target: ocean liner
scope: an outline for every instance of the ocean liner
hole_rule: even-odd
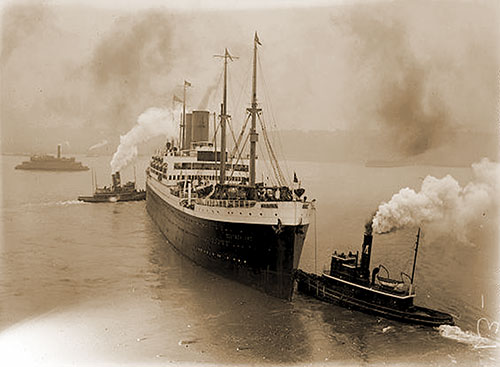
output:
[[[293,183],[288,184],[270,143],[257,102],[257,51],[260,41],[255,33],[253,49],[252,97],[246,121],[234,148],[229,153],[226,144],[226,126],[230,117],[227,113],[227,76],[228,62],[234,59],[226,49],[224,55],[217,55],[224,60],[223,99],[219,116],[220,148],[216,147],[218,138],[209,139],[210,111],[194,111],[186,113],[186,87],[191,84],[185,81],[182,118],[178,148],[171,140],[153,156],[146,171],[147,211],[171,245],[194,262],[212,271],[280,298],[290,299],[293,291],[293,275],[298,266],[314,203],[308,202],[294,173]],[[258,139],[257,120],[259,120],[266,148],[269,154],[276,180],[274,186],[264,182],[256,182],[256,150]],[[248,133],[245,127],[250,120],[251,125]],[[244,147],[249,141],[249,153]]]
[[[84,166],[81,162],[76,162],[74,157],[67,158],[61,156],[61,146],[60,143],[57,147],[57,156],[55,157],[52,155],[35,155],[31,156],[29,161],[25,161],[15,167],[15,169],[28,170],[60,171],[82,171],[89,170],[88,166]]]

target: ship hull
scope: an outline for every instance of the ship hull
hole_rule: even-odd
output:
[[[293,273],[297,267],[309,224],[276,226],[265,224],[235,223],[199,218],[175,207],[163,199],[147,184],[147,211],[171,245],[194,262],[214,272],[239,282],[253,287],[273,296],[285,299],[291,299],[293,291]]]

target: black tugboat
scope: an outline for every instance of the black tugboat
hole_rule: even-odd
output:
[[[438,311],[414,305],[415,293],[413,287],[416,260],[420,235],[419,228],[415,247],[415,255],[412,273],[411,277],[401,272],[401,280],[391,279],[386,268],[382,266],[373,269],[371,279],[369,269],[373,236],[372,237],[371,221],[366,227],[362,248],[361,257],[358,262],[359,253],[339,254],[335,251],[331,259],[331,267],[329,271],[325,271],[321,276],[299,270],[295,273],[298,285],[298,291],[328,302],[336,303],[346,307],[404,322],[434,326],[445,324],[453,325],[454,321],[451,315]],[[381,269],[387,271],[387,278],[378,275]],[[408,279],[405,283],[403,276]]]
[[[145,190],[137,190],[135,186],[135,182],[130,181],[123,185],[121,183],[120,173],[118,172],[112,174],[112,187],[105,187],[100,188],[97,185],[93,196],[79,196],[77,200],[81,201],[94,203],[111,202],[135,201],[146,200],[146,194]]]

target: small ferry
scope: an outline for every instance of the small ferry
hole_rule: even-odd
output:
[[[61,157],[61,147],[60,143],[57,147],[57,156],[49,155],[32,155],[29,161],[25,161],[15,167],[15,169],[26,170],[51,171],[85,171],[90,169],[81,163],[76,161],[74,157]]]
[[[444,324],[453,325],[454,321],[452,316],[446,313],[435,310],[414,305],[415,292],[413,284],[420,233],[419,228],[415,248],[415,255],[411,277],[401,272],[401,279],[391,279],[389,273],[383,265],[374,268],[370,275],[369,269],[373,236],[372,237],[371,221],[366,227],[361,254],[349,252],[348,254],[334,252],[331,258],[331,265],[329,270],[325,271],[320,275],[309,273],[300,270],[296,272],[297,287],[299,292],[312,296],[321,300],[380,316],[404,322],[433,326],[438,326]],[[382,269],[386,272],[385,276],[378,275]]]
[[[136,201],[146,200],[146,190],[136,190],[135,181],[130,181],[123,185],[121,183],[120,173],[117,172],[112,175],[112,186],[110,187],[105,186],[100,188],[96,186],[93,196],[79,196],[77,200],[81,201],[94,203],[111,202]]]

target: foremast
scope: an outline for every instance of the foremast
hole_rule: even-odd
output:
[[[223,101],[221,105],[221,113],[220,117],[221,121],[221,148],[220,161],[221,159],[220,168],[220,176],[219,180],[220,184],[225,184],[226,158],[226,123],[229,116],[227,113],[227,71],[228,59],[232,61],[235,57],[230,55],[228,50],[226,47],[224,55],[214,55],[217,57],[224,58],[224,68],[223,97]]]
[[[256,174],[256,144],[258,140],[258,134],[256,130],[256,123],[257,115],[262,110],[258,108],[257,101],[257,47],[261,44],[258,37],[257,32],[255,32],[254,40],[253,59],[252,93],[251,107],[246,110],[251,114],[250,146],[249,178],[249,186],[255,186]]]

